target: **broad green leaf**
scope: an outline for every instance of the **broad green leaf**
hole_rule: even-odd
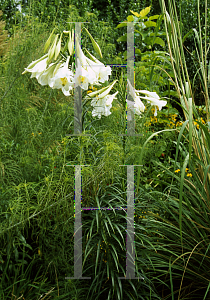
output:
[[[134,17],[131,15],[130,14],[127,18],[128,22],[130,22],[134,21]]]
[[[144,26],[149,27],[156,27],[156,22],[151,21],[147,21],[143,23],[146,25]]]
[[[152,45],[153,44],[152,41],[153,43],[153,38],[148,37],[147,36],[144,40],[147,45]]]
[[[127,34],[126,34],[122,36],[117,39],[117,42],[126,41],[127,41]]]
[[[141,32],[142,40],[144,41],[147,37],[148,33],[147,32],[145,33]]]
[[[122,23],[118,24],[116,28],[115,29],[127,26],[127,21],[123,21]]]
[[[140,55],[141,55],[141,53],[140,49],[135,48],[135,54]]]
[[[140,12],[140,16],[143,17],[144,17],[150,12],[151,8],[151,6],[150,6],[148,7],[147,7]]]
[[[162,46],[163,47],[165,47],[165,42],[163,41],[164,40],[159,37],[156,37],[154,43],[154,44],[158,44]]]
[[[160,18],[159,17],[159,15],[155,15],[150,17],[149,18],[150,21],[156,19]]]
[[[92,36],[86,28],[84,26],[84,28],[90,37],[95,51],[99,54],[101,58],[103,57],[101,51],[100,47],[99,46],[95,41]]]
[[[140,13],[139,15],[138,13],[131,10],[129,11],[134,15],[139,18],[140,17]]]

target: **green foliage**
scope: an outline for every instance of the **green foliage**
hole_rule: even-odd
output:
[[[208,258],[209,244],[208,228],[209,192],[209,133],[208,110],[206,106],[195,106],[189,101],[189,118],[183,123],[174,104],[179,95],[173,88],[177,76],[173,71],[173,64],[163,46],[165,29],[159,29],[160,15],[151,4],[120,1],[121,8],[117,3],[109,1],[109,8],[104,7],[103,14],[108,9],[108,18],[101,21],[99,12],[88,10],[96,4],[88,2],[83,6],[84,15],[77,8],[77,1],[66,4],[62,1],[53,3],[31,1],[31,7],[25,1],[25,9],[29,17],[17,16],[9,51],[1,62],[0,101],[0,242],[0,299],[21,298],[39,300],[49,297],[53,299],[157,299],[167,298],[178,299],[205,299],[209,290]],[[57,25],[55,35],[68,28],[66,21],[90,21],[85,26],[100,48],[103,56],[102,63],[124,63],[127,55],[116,57],[118,30],[113,30],[113,24],[104,22],[113,15],[118,15],[118,20],[141,21],[136,30],[136,88],[155,91],[163,97],[168,96],[168,104],[154,118],[154,110],[146,105],[146,111],[141,117],[135,116],[135,131],[144,136],[132,137],[120,137],[126,131],[126,68],[120,71],[113,67],[111,80],[119,79],[113,90],[119,92],[111,110],[113,114],[100,120],[92,118],[90,105],[85,107],[83,118],[84,132],[92,136],[72,137],[65,136],[73,133],[73,96],[65,97],[61,91],[42,87],[28,75],[21,76],[24,67],[41,56],[53,26]],[[89,165],[82,168],[82,207],[100,207],[100,210],[82,212],[83,235],[83,276],[92,276],[92,281],[66,280],[64,276],[73,276],[74,239],[74,168],[69,166],[74,164]],[[127,171],[122,165],[137,165],[142,163],[143,167],[135,167],[135,222],[136,276],[143,276],[145,280],[119,280],[119,276],[124,276],[126,271],[126,211],[115,207],[126,208]],[[82,30],[82,46],[99,58],[88,35]],[[201,39],[198,31],[197,43],[200,67],[202,71]],[[133,15],[126,16],[124,9],[127,5]],[[190,91],[184,83],[187,98]],[[125,29],[123,23],[119,26],[119,31]],[[202,80],[205,88],[205,75]],[[126,41],[126,35],[120,41]]]

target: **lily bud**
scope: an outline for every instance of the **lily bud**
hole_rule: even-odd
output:
[[[61,45],[62,33],[61,34],[61,35],[57,45],[55,49],[55,56],[54,60],[56,60],[59,54],[61,49]]]
[[[92,36],[86,28],[84,26],[84,28],[90,37],[91,39],[91,41],[95,51],[99,54],[102,59],[102,55],[101,50],[99,46],[93,38]]]
[[[46,43],[45,42],[44,53],[45,53],[50,44],[52,36],[54,32],[55,28],[54,28],[48,39]]]
[[[94,92],[89,93],[88,96],[92,98],[93,97],[97,95],[98,94],[100,94],[96,97],[99,98],[103,98],[108,95],[110,91],[114,85],[117,81],[116,79],[112,84],[108,85],[108,86]]]
[[[74,50],[74,31],[72,28],[72,36],[70,30],[69,32],[69,36],[68,49],[70,56],[73,54]]]
[[[50,62],[54,55],[55,51],[55,49],[58,37],[58,34],[57,34],[54,40],[54,42],[51,47],[48,53],[49,59],[48,61]]]

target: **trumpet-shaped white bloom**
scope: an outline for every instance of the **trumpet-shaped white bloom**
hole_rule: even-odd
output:
[[[104,64],[97,60],[97,62],[94,62],[88,58],[86,58],[86,60],[89,65],[95,73],[96,79],[96,81],[103,83],[106,81],[108,81],[108,76],[111,75],[111,67],[109,66],[105,66]]]
[[[86,89],[83,87],[88,85],[82,84],[82,82],[87,82],[87,81],[91,84],[95,84],[98,82],[104,83],[107,79],[108,81],[108,76],[111,75],[111,68],[108,66],[106,66],[98,60],[88,52],[89,54],[93,59],[93,60],[90,59],[85,56],[80,46],[77,37],[76,40],[76,48],[79,61],[82,70],[82,74],[79,74],[79,69],[78,71],[77,78],[80,82],[80,77],[78,76],[82,76],[81,81],[81,87],[85,89]],[[87,77],[87,80],[86,80],[82,77]],[[86,72],[88,72],[89,76],[88,77]],[[79,85],[79,82],[77,82],[77,85]],[[79,63],[78,66],[79,68]]]
[[[24,73],[28,72],[32,73],[30,78],[36,77],[38,80],[38,78],[42,72],[43,73],[46,70],[47,66],[48,56],[47,54],[45,55],[36,61],[33,61],[26,69],[25,67],[25,71],[21,74],[26,74]]]
[[[54,89],[61,89],[63,93],[65,96],[69,96],[70,95],[69,91],[73,89],[74,83],[74,77],[73,73],[68,67],[70,56],[68,56],[66,62],[60,66],[57,70],[54,70],[53,74],[54,76],[49,79],[49,86]]]
[[[150,102],[150,104],[155,106],[155,111],[154,116],[157,116],[157,107],[156,109],[157,105],[159,109],[159,112],[162,108],[164,106],[168,103],[166,102],[168,101],[160,100],[160,98],[157,94],[156,92],[151,92],[144,90],[140,90],[136,92],[144,94],[147,96],[145,97],[141,97],[142,99],[146,99],[149,104]]]
[[[135,96],[135,100],[134,98],[135,104],[134,102],[135,113],[140,115],[142,111],[143,113],[145,109],[145,107],[139,96]]]
[[[149,103],[155,106],[155,111],[154,116],[157,116],[157,107],[156,109],[157,105],[160,111],[164,105],[165,106],[167,103],[167,101],[160,100],[160,98],[157,94],[156,92],[150,92],[146,90],[135,90],[132,86],[129,80],[128,79],[129,91],[135,102],[134,107],[136,108],[135,113],[139,114],[144,111],[145,107],[141,100],[142,99],[148,100],[146,101]],[[139,96],[139,93],[146,95],[145,97],[141,96]]]
[[[102,115],[107,116],[111,114],[110,110],[112,106],[113,99],[115,99],[118,92],[118,91],[112,95],[106,95],[104,98],[94,97],[91,102],[91,106],[93,106],[94,107],[92,113],[92,115],[93,117],[98,116],[98,117],[100,120]]]
[[[83,89],[86,90],[88,89],[88,84],[94,84],[96,80],[96,77],[94,71],[90,68],[86,70],[86,69],[81,66],[81,63],[79,59],[77,59],[77,63],[78,62],[76,70],[74,80],[75,78],[75,89],[78,85],[79,86]]]
[[[135,113],[140,115],[142,111],[143,113],[145,109],[145,107],[139,96],[136,94],[136,90],[134,89],[130,83],[129,79],[128,81],[129,89],[129,94],[131,94],[132,98],[133,98],[135,103],[134,102]]]
[[[50,85],[51,80],[54,76],[54,72],[57,66],[55,63],[51,63],[49,66],[44,72],[40,73],[40,74],[37,79],[39,83],[39,84],[44,85]],[[59,66],[61,64],[60,62]]]

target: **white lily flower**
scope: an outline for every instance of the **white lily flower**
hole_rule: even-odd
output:
[[[85,69],[87,68],[85,68],[87,65],[86,56],[84,54],[80,46],[78,41],[78,37],[76,35],[76,44],[77,58],[79,59],[81,66]]]
[[[26,69],[25,67],[25,71],[21,74],[25,74],[27,72],[33,73],[32,74],[30,78],[36,77],[38,80],[39,75],[46,70],[47,66],[48,58],[48,54],[45,55],[39,59],[35,61],[33,61]]]
[[[150,104],[155,106],[155,111],[154,116],[157,116],[157,107],[156,109],[157,105],[159,109],[159,112],[162,108],[164,106],[168,103],[166,102],[168,101],[160,100],[160,98],[157,94],[156,92],[151,92],[144,90],[140,90],[136,92],[144,94],[147,96],[145,97],[141,97],[142,99],[146,99]]]
[[[146,90],[135,90],[132,86],[129,80],[128,79],[129,88],[129,92],[132,96],[133,97],[135,102],[134,106],[136,109],[135,113],[136,112],[139,114],[144,111],[145,107],[141,100],[142,99],[143,99],[147,100],[150,104],[155,106],[155,111],[154,116],[157,116],[157,110],[156,106],[158,106],[160,112],[161,108],[167,104],[167,101],[160,100],[160,98],[156,92],[150,92]],[[145,97],[137,95],[140,93],[141,93],[147,96]]]
[[[134,110],[136,114],[139,114],[140,116],[141,112],[144,112],[145,108],[145,107],[139,96],[136,96],[134,100],[135,101],[134,106],[135,110]]]
[[[112,95],[106,95],[105,97],[101,98],[97,97],[99,96],[93,98],[90,105],[94,107],[92,113],[92,115],[93,117],[98,116],[98,117],[100,120],[102,115],[107,116],[111,114],[110,109],[111,109],[113,100],[117,97],[114,97],[117,95],[118,91]]]
[[[95,80],[96,80],[95,74],[91,68],[88,69],[88,71],[84,68],[82,67],[79,58],[78,61],[78,66],[76,70],[74,80],[75,78],[75,89],[78,85],[79,86],[83,89],[86,90],[88,89],[88,84],[95,84]]]
[[[98,60],[91,54],[86,50],[90,56],[93,60],[93,61],[88,58],[86,58],[86,60],[93,69],[96,74],[97,78],[98,81],[104,83],[106,81],[108,81],[108,76],[111,75],[111,68],[110,66],[106,66]]]
[[[70,95],[69,91],[73,89],[74,83],[74,77],[73,73],[68,67],[70,56],[68,56],[66,62],[62,64],[61,65],[58,69],[53,72],[54,77],[50,78],[49,82],[49,86],[53,89],[62,89],[62,91],[65,96],[69,96]]]
[[[50,80],[53,78],[54,74],[54,70],[56,69],[57,65],[55,63],[51,63],[48,68],[37,77],[38,82],[40,83],[38,84],[45,85],[50,85]]]
[[[129,94],[131,94],[132,98],[133,98],[135,103],[134,102],[135,113],[141,115],[141,112],[144,112],[145,108],[145,107],[139,96],[136,93],[136,91],[132,86],[129,80],[128,79],[129,90]]]

